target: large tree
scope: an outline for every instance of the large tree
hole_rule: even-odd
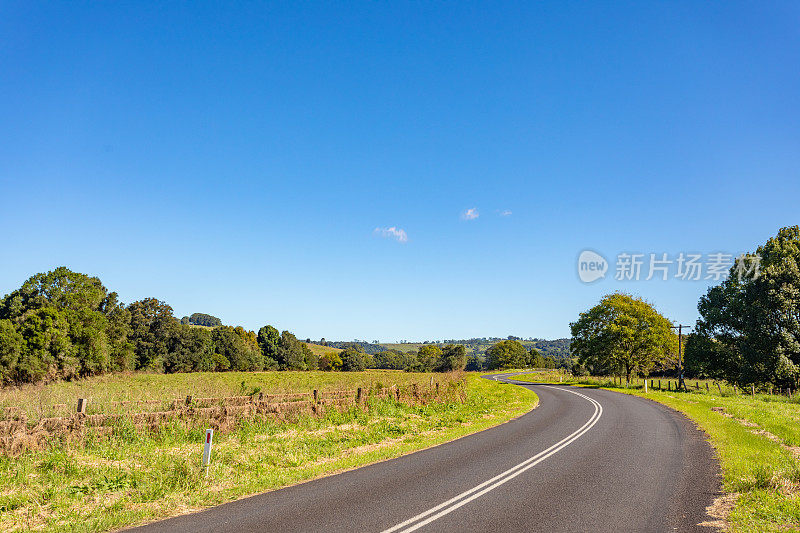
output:
[[[523,345],[519,342],[515,340],[503,340],[495,344],[486,350],[486,365],[488,369],[493,370],[498,369],[523,368],[527,366],[528,358],[529,354]]]
[[[133,345],[137,369],[156,370],[163,370],[164,359],[168,352],[170,340],[178,325],[178,321],[174,318],[172,308],[164,302],[153,298],[146,298],[129,304],[131,334],[130,332],[130,340]]]
[[[677,349],[677,337],[671,329],[670,322],[651,305],[642,299],[621,293],[614,293],[604,297],[599,304],[581,314],[578,320],[571,324],[572,339],[571,351],[578,356],[580,363],[598,371],[622,372],[629,381],[633,373],[647,373],[657,364]]]
[[[777,235],[758,248],[755,255],[745,257],[733,266],[727,279],[707,292],[700,300],[698,307],[701,316],[687,345],[686,361],[688,369],[741,384],[766,383],[796,387],[800,378],[800,228],[794,226],[780,229]],[[760,268],[758,272],[752,267],[755,261],[759,261]]]

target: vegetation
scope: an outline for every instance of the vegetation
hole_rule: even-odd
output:
[[[551,358],[544,358],[536,348],[532,348],[528,351],[519,341],[513,340],[504,340],[495,344],[486,351],[486,365],[489,370],[504,369],[545,368],[556,368],[556,362]]]
[[[669,354],[677,351],[677,337],[671,330],[670,322],[644,300],[621,293],[614,293],[604,297],[599,304],[581,314],[578,320],[571,324],[572,340],[571,349],[578,357],[580,364],[591,369],[595,373],[623,372],[629,382],[633,374],[647,374],[655,366],[663,362]]]
[[[756,253],[760,260],[760,273],[751,267],[755,256],[742,258],[731,268],[729,277],[719,285],[709,289],[698,305],[701,316],[686,345],[686,367],[693,374],[727,380],[740,385],[769,383],[781,387],[797,388],[800,383],[800,228],[794,226],[781,229],[776,236],[757,249]]]
[[[217,317],[202,313],[193,313],[192,315],[181,319],[181,323],[187,325],[192,325],[208,327],[216,327],[222,325],[222,321]]]
[[[244,328],[223,325],[217,317],[199,312],[177,321],[169,304],[154,298],[148,298],[125,305],[119,301],[116,293],[107,291],[99,279],[61,267],[49,272],[33,276],[18,289],[0,300],[0,385],[45,382],[61,379],[75,379],[117,371],[139,370],[169,373],[227,371],[296,370],[362,371],[367,368],[402,369],[413,371],[462,371],[468,360],[463,345],[425,346],[420,354],[403,354],[378,350],[383,355],[376,360],[364,350],[364,343],[344,343],[341,350],[321,339],[319,347],[310,347],[288,331],[281,331],[269,325],[260,328],[257,334]]]
[[[215,435],[213,461],[207,478],[200,464],[204,429],[170,425],[155,434],[142,434],[122,424],[112,436],[67,447],[52,447],[13,458],[0,457],[0,530],[39,529],[50,531],[104,531],[226,502],[249,494],[282,487],[326,474],[397,456],[484,429],[523,414],[536,404],[535,394],[520,387],[509,387],[467,374],[465,396],[427,405],[405,405],[392,400],[369,400],[364,408],[328,412],[320,418],[305,416],[286,424],[268,420],[243,421],[232,432]],[[17,403],[33,411],[43,401],[73,401],[77,394],[93,398],[89,406],[101,404],[106,399],[126,397],[165,399],[180,394],[229,394],[260,387],[267,392],[285,392],[398,383],[427,383],[432,375],[385,371],[371,371],[356,373],[296,372],[103,375],[85,380],[0,390],[0,401]]]
[[[800,425],[796,424],[800,416],[800,399],[769,394],[737,394],[732,387],[721,387],[722,395],[714,382],[706,389],[704,380],[696,382],[699,387],[688,386],[688,392],[662,391],[650,389],[645,395],[642,385],[631,384],[629,388],[618,387],[607,377],[598,378],[580,377],[558,373],[539,373],[528,376],[516,376],[517,381],[562,382],[576,385],[607,388],[614,391],[642,396],[662,403],[687,415],[708,435],[719,459],[723,473],[723,487],[733,505],[726,518],[728,530],[733,532],[774,531],[794,531],[800,529],[800,500],[796,497],[800,486]]]

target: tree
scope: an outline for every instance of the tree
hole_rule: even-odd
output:
[[[131,333],[130,337],[136,361],[136,369],[163,370],[163,361],[168,351],[169,342],[179,322],[174,318],[172,308],[165,303],[154,298],[146,298],[129,305]]]
[[[19,362],[21,358],[25,341],[15,325],[11,320],[0,320],[0,385],[12,383],[20,380],[19,374]]]
[[[688,369],[743,385],[754,383],[767,383],[796,387],[800,378],[800,230],[797,225],[780,229],[777,235],[758,248],[754,256],[746,256],[731,267],[729,277],[718,285],[711,288],[700,300],[698,307],[701,317],[697,322],[694,333],[687,342],[686,361]],[[760,257],[760,272],[756,275],[755,269],[749,269]]]
[[[288,331],[283,331],[278,342],[277,351],[277,360],[282,370],[306,370],[305,356],[303,351],[302,344],[295,336]]]
[[[221,320],[217,317],[208,314],[202,313],[194,313],[188,317],[188,324],[192,325],[196,325],[208,327],[217,327],[223,325]]]
[[[490,347],[486,352],[486,367],[491,370],[497,369],[522,368],[526,366],[529,354],[521,343],[515,340],[503,340]]]
[[[439,365],[443,353],[441,348],[438,345],[432,344],[431,344],[420,347],[417,355],[417,359],[420,371],[425,372],[432,372]]]
[[[604,297],[599,304],[581,314],[578,320],[571,324],[572,340],[571,349],[578,357],[581,364],[588,366],[595,370],[622,371],[629,381],[634,372],[647,373],[655,365],[677,349],[677,337],[672,331],[669,321],[655,310],[650,304],[641,299],[622,293],[614,293]]]
[[[349,347],[341,352],[340,356],[342,361],[342,371],[362,371],[366,369],[367,365],[366,355],[363,351],[353,347]]]
[[[463,345],[447,344],[442,350],[442,355],[438,364],[436,370],[441,372],[454,371],[463,371],[467,363],[467,357],[465,348]]]
[[[280,338],[280,333],[276,328],[270,325],[266,325],[259,329],[257,337],[257,341],[263,357],[265,368],[273,368],[278,366],[278,345]]]
[[[306,343],[301,343],[305,364],[307,370],[317,370],[319,358],[316,353],[313,352]]]
[[[318,364],[320,370],[329,371],[337,371],[341,369],[343,363],[341,358],[338,353],[334,352],[327,352],[320,357]]]

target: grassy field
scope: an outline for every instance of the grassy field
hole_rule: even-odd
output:
[[[46,385],[26,385],[19,387],[0,388],[0,408],[15,407],[24,411],[31,421],[42,417],[70,415],[74,412],[78,398],[88,398],[87,414],[116,414],[125,411],[125,407],[115,403],[123,401],[163,401],[164,405],[152,405],[153,411],[162,408],[170,400],[191,395],[198,397],[217,397],[252,394],[258,392],[281,393],[306,392],[316,389],[327,391],[365,387],[400,385],[425,382],[430,379],[428,375],[389,370],[372,370],[362,373],[309,371],[196,373],[170,374],[150,374],[144,373],[110,374],[67,382],[59,382]]]
[[[641,381],[629,388],[617,386],[608,378],[592,379],[566,377],[563,382],[592,387],[601,387],[623,393],[637,395],[662,403],[687,415],[707,434],[718,455],[723,471],[723,486],[728,495],[722,502],[730,503],[726,521],[727,530],[734,532],[771,532],[800,531],[800,402],[796,397],[790,401],[787,397],[767,394],[735,394],[731,386],[723,386],[721,395],[715,383],[711,382],[707,393],[704,381],[690,382],[690,392],[661,391],[649,389],[645,394]],[[523,381],[542,382],[559,382],[559,374],[550,372],[513,378]],[[666,379],[661,383],[666,389]]]
[[[318,356],[321,356],[327,353],[339,353],[343,351],[343,350],[337,348],[310,343],[306,343],[309,348],[312,352]]]
[[[508,387],[468,373],[465,378],[464,397],[424,405],[407,405],[388,399],[370,398],[365,407],[354,407],[344,412],[330,410],[320,417],[304,416],[295,421],[280,423],[268,419],[244,420],[232,431],[215,435],[213,461],[207,478],[201,466],[203,429],[168,424],[156,433],[142,434],[123,424],[110,436],[69,446],[56,445],[16,457],[0,456],[0,530],[105,531],[194,510],[422,449],[498,424],[529,411],[537,401],[534,394],[520,387]],[[183,394],[223,396],[260,387],[266,392],[346,388],[365,386],[429,382],[431,375],[386,371],[370,371],[359,373],[287,372],[154,375],[140,374],[109,376],[78,382],[0,391],[2,405],[18,404],[31,411],[47,411],[46,402],[71,401],[77,396],[89,397],[95,406],[120,399],[145,397],[165,400]]]

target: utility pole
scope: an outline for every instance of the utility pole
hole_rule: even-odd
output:
[[[686,327],[688,331],[692,327],[688,326],[683,326],[681,323],[677,326],[671,326],[671,328],[678,328],[679,344],[678,360],[679,366],[679,375],[678,377],[679,381],[678,386],[678,390],[680,390],[682,386],[684,390],[686,389],[683,377],[682,358],[682,328]]]

